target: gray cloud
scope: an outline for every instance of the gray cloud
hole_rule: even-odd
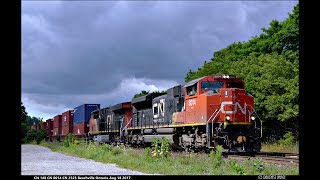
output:
[[[165,89],[176,84],[183,83],[184,78],[189,69],[195,70],[203,65],[204,60],[210,60],[214,52],[236,41],[245,41],[256,35],[261,34],[261,27],[267,27],[271,20],[276,19],[281,21],[285,19],[297,1],[279,1],[271,2],[237,1],[227,2],[213,1],[191,2],[145,1],[141,2],[127,1],[98,1],[92,2],[52,1],[48,2],[32,1],[22,1],[22,96],[28,110],[46,116],[53,116],[62,112],[61,108],[65,109],[72,108],[82,103],[99,103],[107,105],[128,100],[142,88],[157,89]],[[123,92],[120,98],[115,92]],[[123,83],[131,84],[127,88]]]

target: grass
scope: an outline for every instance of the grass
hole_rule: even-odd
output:
[[[296,137],[294,137],[292,132],[288,132],[284,134],[283,138],[277,141],[277,142],[264,143],[263,142],[261,151],[266,152],[277,152],[294,153],[299,153],[299,143],[296,139]]]
[[[150,174],[177,175],[257,175],[261,174],[266,175],[299,175],[298,167],[284,166],[266,164],[260,160],[248,159],[241,162],[233,160],[226,160],[218,153],[203,154],[189,153],[170,153],[168,157],[154,157],[150,156],[150,150],[126,148],[125,146],[115,147],[106,144],[97,146],[93,143],[86,144],[85,142],[81,142],[78,144],[71,144],[67,147],[62,144],[64,143],[50,142],[52,143],[45,142],[41,142],[40,145],[48,147],[54,151],[63,153],[69,155],[92,159],[99,162],[106,163],[112,163],[116,164],[120,167],[139,171]]]
[[[264,143],[263,142],[261,151],[266,152],[277,152],[294,153],[299,153],[299,143],[295,143],[290,145],[283,145],[277,142],[278,143]]]

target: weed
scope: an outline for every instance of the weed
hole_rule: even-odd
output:
[[[90,151],[96,151],[97,147],[95,143],[93,142],[89,142],[87,146],[87,150]]]
[[[73,141],[74,135],[73,134],[68,134],[66,139],[64,139],[63,143],[65,147],[69,147],[72,143],[73,145]]]
[[[156,138],[153,138],[152,142],[151,155],[152,157],[161,158],[168,157],[170,153],[170,149],[171,145],[169,139],[163,136],[161,142],[160,139]]]
[[[245,172],[244,167],[238,164],[239,163],[235,160],[231,160],[229,163],[230,166],[233,171],[238,175],[246,175]]]
[[[259,159],[256,159],[253,165],[254,166],[254,170],[259,173],[261,173],[264,169],[264,163],[261,158],[257,158]]]
[[[149,157],[150,157],[151,153],[151,149],[152,148],[148,147],[146,148],[145,148],[144,152],[144,156]]]
[[[292,133],[293,132],[288,132],[284,135],[283,139],[279,140],[279,144],[282,146],[291,146],[295,143],[295,139]]]
[[[223,148],[221,146],[217,146],[215,151],[210,151],[209,157],[210,157],[214,168],[216,168],[220,166],[222,164],[223,160],[222,152]]]
[[[103,144],[101,147],[101,148],[103,151],[108,152],[112,151],[112,145],[107,144]]]

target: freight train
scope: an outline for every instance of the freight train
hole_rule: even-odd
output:
[[[206,150],[214,149],[218,145],[222,146],[225,151],[230,152],[259,152],[261,148],[262,128],[262,122],[258,117],[254,109],[254,97],[245,91],[245,86],[244,81],[234,75],[218,74],[209,76],[205,76],[191,81],[183,85],[178,85],[168,89],[165,93],[152,92],[140,97],[134,98],[130,101],[121,103],[111,106],[100,108],[100,104],[85,104],[78,107],[54,118],[53,122],[58,122],[50,126],[51,119],[47,120],[45,127],[50,134],[53,127],[53,134],[51,133],[49,138],[58,139],[62,138],[69,133],[85,137],[98,143],[110,143],[117,144],[124,143],[133,146],[145,146],[151,143],[154,138],[159,138],[160,140],[164,137],[168,138],[171,143],[173,148],[181,149]],[[62,121],[67,121],[66,125],[58,125]],[[37,129],[42,127],[33,127]]]

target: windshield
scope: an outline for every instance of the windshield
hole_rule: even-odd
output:
[[[243,83],[239,82],[228,82],[227,84],[227,88],[238,88],[243,89],[244,87],[243,88]]]
[[[218,91],[219,88],[223,88],[224,84],[224,82],[220,81],[204,81],[206,82],[202,82],[201,85],[201,89],[204,90],[212,90],[214,92],[218,92]]]

